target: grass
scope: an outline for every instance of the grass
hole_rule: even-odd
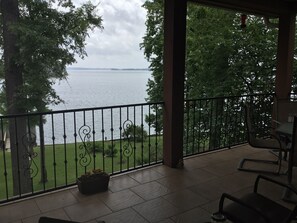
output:
[[[112,174],[142,166],[162,160],[163,154],[163,145],[162,136],[152,136],[141,142],[128,142],[127,140],[105,141],[91,142],[85,146],[81,143],[60,144],[55,146],[49,145],[45,146],[45,167],[48,181],[45,183],[40,182],[42,169],[40,159],[40,147],[35,147],[34,151],[37,155],[31,162],[32,191],[35,192],[48,190],[57,187],[70,185],[76,182],[77,177],[90,170],[99,168],[107,172]],[[9,199],[13,194],[12,170],[11,163],[11,153],[9,152],[0,151],[0,200],[5,199]],[[112,146],[118,151],[116,155],[112,157],[108,157],[101,152],[93,152],[92,149],[100,146],[105,153]],[[89,152],[84,149],[87,147]],[[5,176],[5,171],[8,174]]]

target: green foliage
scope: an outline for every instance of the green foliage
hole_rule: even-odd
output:
[[[125,128],[123,133],[122,134],[122,135],[125,139],[134,140],[137,142],[145,141],[148,135],[146,130],[143,129],[143,126],[131,125],[130,125]]]
[[[266,26],[263,18],[251,15],[248,15],[246,28],[241,29],[240,13],[214,8],[206,7],[192,3],[188,3],[187,15],[186,56],[186,60],[185,99],[193,99],[222,96],[252,94],[257,93],[273,93],[275,84],[276,68],[277,39],[278,29]],[[144,54],[150,65],[152,72],[152,79],[149,80],[147,85],[148,101],[153,102],[163,100],[163,6],[163,0],[147,0],[143,6],[147,11],[146,30],[141,46],[144,50]],[[156,128],[157,119],[146,117],[146,121]],[[161,113],[160,107],[153,111]],[[273,23],[278,23],[278,19],[274,19]],[[296,59],[295,61],[294,72],[296,72]],[[297,83],[297,78],[294,78],[294,83]],[[297,84],[294,84],[293,89],[296,88]],[[156,129],[157,132],[161,130]]]
[[[94,148],[95,152],[103,152],[103,148],[102,143],[98,142],[96,142]]]
[[[154,79],[149,79],[147,85],[148,86],[147,90],[148,96],[147,101],[152,102],[157,102],[162,101],[163,95],[163,84],[162,86],[163,78],[163,18],[163,0],[156,0],[152,1],[146,1],[143,6],[147,10],[146,31],[144,38],[143,36],[143,41],[139,46],[144,50],[144,54],[146,58],[150,63],[150,68],[152,72],[152,78]]]
[[[108,147],[104,152],[104,154],[108,157],[115,157],[118,152],[118,151],[119,150],[114,147],[116,146],[108,145]]]
[[[249,93],[269,93],[274,92],[276,64],[276,57],[277,39],[278,29],[267,27],[264,22],[263,18],[251,15],[248,15],[247,22],[247,27],[244,29],[240,28],[240,14],[235,12],[220,9],[205,7],[195,4],[188,3],[187,16],[187,39],[185,97],[193,99],[198,98],[233,95],[241,95]],[[147,29],[141,45],[152,70],[153,79],[148,81],[148,101],[158,101],[162,100],[163,86],[163,59],[163,1],[159,0],[147,0],[143,6],[147,11],[147,19],[146,21]],[[278,22],[277,18],[274,22]]]
[[[274,93],[275,80],[277,44],[277,29],[271,29],[265,25],[263,18],[249,15],[246,29],[240,28],[240,14],[233,12],[211,8],[202,7],[194,4],[189,5],[187,35],[187,59],[186,63],[187,77],[186,88],[187,98],[193,99],[198,98],[208,98],[220,96],[229,96],[262,93]],[[197,109],[196,118],[199,112],[201,120],[207,120],[208,125],[205,126],[198,122],[193,122],[193,112],[188,115],[189,121],[188,126],[194,126],[193,129],[204,129],[209,130],[209,134],[201,133],[195,137],[191,137],[197,142],[193,143],[198,147],[189,148],[185,146],[185,154],[191,153],[192,148],[203,148],[207,147],[211,150],[219,147],[221,143],[227,140],[231,145],[234,138],[239,138],[240,132],[232,130],[225,134],[222,125],[229,128],[228,125],[240,110],[234,102],[224,99],[218,99],[212,103],[200,104],[201,110]],[[230,119],[226,120],[224,114],[227,109],[230,116],[231,113]],[[261,112],[264,114],[271,112],[271,107],[267,110]],[[237,107],[236,111],[231,110]],[[190,135],[187,140],[191,139]]]
[[[80,144],[68,143],[67,142],[65,151],[65,144],[57,144],[53,147],[52,145],[47,145],[45,151],[46,162],[45,163],[48,176],[48,182],[45,184],[40,184],[40,176],[41,172],[40,159],[41,155],[39,155],[33,159],[37,166],[37,170],[33,164],[32,168],[39,173],[33,180],[33,185],[34,192],[44,191],[44,185],[46,190],[51,190],[59,186],[64,186],[67,184],[73,184],[79,176],[86,173],[86,170],[94,169],[100,169],[105,172],[110,173],[117,173],[128,169],[133,170],[137,164],[137,160],[145,160],[144,164],[148,163],[148,159],[152,163],[156,163],[155,156],[148,151],[156,150],[155,143],[157,141],[159,142],[158,147],[158,154],[162,152],[162,137],[151,136],[144,142],[134,144],[136,148],[141,148],[144,144],[143,151],[140,149],[135,150],[135,157],[126,157],[118,151],[115,157],[107,157],[106,154],[101,153],[97,153],[95,159],[92,155],[91,158],[92,162],[86,167],[80,164],[81,157],[79,155],[84,151],[77,150]],[[0,151],[0,162],[3,163],[3,160],[6,159],[6,166],[0,164],[0,172],[3,173],[7,171],[8,175],[0,174],[0,182],[5,182],[0,184],[0,199],[5,200],[8,193],[9,198],[13,198],[12,181],[12,175],[11,152],[5,151],[7,152]],[[106,142],[98,141],[94,144],[105,145],[105,151],[111,142]],[[113,143],[114,147],[119,148],[121,147],[121,141],[114,141]],[[38,147],[33,150],[38,154],[40,154],[40,148]],[[8,190],[6,190],[6,179],[8,184]],[[65,161],[65,157],[67,157],[67,164]],[[151,154],[149,159],[149,154]]]
[[[139,46],[144,50],[144,54],[147,60],[150,64],[149,68],[152,72],[152,79],[149,79],[147,85],[147,90],[148,98],[146,98],[146,101],[151,102],[159,102],[163,100],[163,41],[164,43],[163,30],[164,25],[163,23],[164,15],[164,11],[163,0],[159,0],[149,1],[147,0],[143,6],[147,11],[146,30],[145,36],[143,37],[143,41]],[[161,108],[153,108],[153,112],[160,114],[157,121],[153,116],[146,116],[146,122],[151,124],[155,129],[158,134],[163,128],[163,124],[161,120],[163,119],[162,112]]]
[[[95,153],[93,152],[97,153],[101,153],[103,152],[103,148],[102,143],[98,142],[95,142],[94,146],[92,143],[91,146],[87,147],[89,153]]]
[[[19,1],[20,19],[19,24],[13,27],[14,32],[17,32],[19,38],[17,44],[20,50],[20,54],[16,55],[17,63],[21,65],[22,74],[24,81],[24,85],[18,92],[26,98],[19,105],[25,107],[27,111],[46,111],[49,104],[57,104],[63,101],[56,93],[52,87],[55,82],[67,78],[66,66],[76,62],[75,56],[82,58],[86,56],[85,47],[85,41],[88,36],[88,31],[92,30],[96,27],[102,29],[102,18],[96,14],[96,6],[89,1],[77,7],[73,4],[71,0],[52,0],[50,1],[24,0]],[[5,103],[2,99],[0,103]],[[1,74],[3,69],[1,65]],[[1,104],[2,108],[6,106]]]
[[[156,134],[159,135],[162,133],[163,127],[163,116],[161,115],[150,114],[151,115],[146,115],[145,118],[145,122],[148,123],[149,126],[155,129]],[[157,110],[161,112],[162,111],[161,109],[163,108],[158,108],[153,110]]]

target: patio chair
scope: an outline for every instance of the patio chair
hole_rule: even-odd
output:
[[[78,223],[78,222],[66,220],[59,219],[47,217],[40,217],[38,223]],[[96,221],[99,223],[106,223],[103,221]]]
[[[78,222],[66,220],[59,219],[47,217],[41,217],[40,216],[39,221],[38,223],[78,223]]]
[[[243,158],[240,162],[238,166],[238,170],[243,171],[254,172],[279,174],[281,169],[282,157],[282,152],[286,152],[286,149],[284,149],[281,142],[278,138],[277,136],[270,134],[269,137],[261,138],[257,137],[257,135],[254,129],[252,122],[251,113],[250,114],[251,109],[249,105],[247,103],[245,106],[245,122],[247,134],[247,140],[250,146],[251,146],[258,149],[263,149],[272,150],[277,153],[277,160],[265,160],[261,159]],[[245,162],[256,162],[261,163],[278,165],[278,167],[276,171],[272,171],[260,169],[245,168],[244,166]]]
[[[239,198],[237,198],[229,194],[223,193],[220,199],[219,204],[219,213],[215,213],[223,216],[232,222],[241,223],[288,223],[295,219],[297,215],[297,204],[292,210],[274,201],[267,196],[263,195],[258,192],[259,182],[261,181],[265,181],[265,189],[270,190],[266,187],[272,186],[274,189],[277,184],[280,188],[289,190],[293,193],[297,195],[297,191],[293,188],[288,185],[270,178],[266,176],[259,175],[256,179],[254,186],[253,192],[246,194]]]
[[[290,121],[292,122],[293,120],[293,116],[296,115],[297,115],[297,101],[292,101],[288,99],[275,99],[275,103],[276,105],[274,109],[274,116],[275,120],[272,120],[278,124]],[[290,119],[292,120],[289,120]]]

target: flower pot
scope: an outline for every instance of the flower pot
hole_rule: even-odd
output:
[[[93,174],[85,176],[85,175],[82,176],[77,179],[77,183],[79,191],[83,194],[91,194],[106,191],[108,190],[108,186],[110,177],[108,174],[104,173],[99,173],[101,174]]]

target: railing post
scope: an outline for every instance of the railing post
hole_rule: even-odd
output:
[[[44,116],[40,115],[39,125],[40,137],[40,154],[41,174],[41,178],[40,183],[46,183],[48,181],[47,176],[46,166],[45,153],[44,133],[43,121],[43,117]]]

